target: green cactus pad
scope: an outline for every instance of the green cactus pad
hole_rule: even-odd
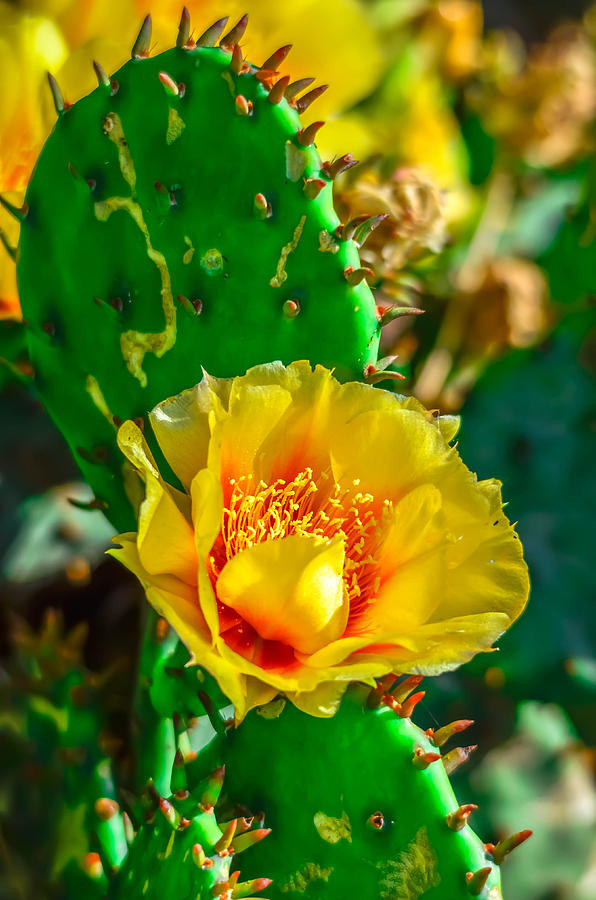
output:
[[[122,459],[116,448],[114,421],[144,417],[156,403],[200,381],[202,367],[216,376],[229,377],[263,361],[304,359],[334,367],[339,378],[361,378],[365,367],[376,362],[379,330],[373,295],[365,282],[351,284],[360,265],[356,242],[335,237],[339,222],[332,204],[332,181],[311,140],[316,129],[303,128],[293,99],[277,98],[262,70],[238,61],[238,48],[184,45],[147,59],[141,51],[109,80],[98,66],[99,87],[70,108],[52,83],[59,119],[43,150],[28,188],[19,249],[18,280],[23,313],[29,325],[29,346],[39,392],[113,523],[124,530],[132,525],[130,506],[122,491]]]
[[[455,900],[475,895],[488,900],[501,900],[499,868],[467,823],[466,807],[460,820],[447,816],[459,809],[438,749],[430,736],[389,708],[367,709],[361,689],[352,688],[333,719],[314,719],[287,703],[281,712],[270,705],[248,715],[240,727],[228,735],[222,757],[226,763],[226,815],[232,810],[264,811],[273,833],[247,859],[246,878],[253,867],[274,880],[267,892],[270,900],[344,900],[348,897],[358,900]],[[431,753],[432,763],[412,761],[423,753]]]

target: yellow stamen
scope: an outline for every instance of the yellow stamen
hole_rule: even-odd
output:
[[[370,494],[342,489],[325,474],[315,483],[312,469],[306,468],[290,481],[281,478],[269,485],[262,481],[255,485],[253,475],[230,479],[231,495],[228,505],[224,510],[218,549],[210,559],[213,576],[217,578],[225,562],[244,550],[264,541],[279,540],[290,535],[317,537],[323,542],[339,537],[345,541],[346,553],[343,575],[352,613],[364,603],[368,603],[379,587],[376,558],[381,542],[384,523],[392,505],[384,502],[381,511],[381,526],[377,520],[374,497]],[[359,480],[355,480],[353,487],[358,487]]]

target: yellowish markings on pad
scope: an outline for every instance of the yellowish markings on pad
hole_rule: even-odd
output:
[[[351,843],[352,842],[351,831],[351,824],[348,815],[344,812],[341,818],[331,817],[320,811],[313,816],[314,824],[321,838],[329,843],[334,844],[344,839]]]
[[[379,871],[379,895],[382,900],[417,900],[432,888],[438,886],[441,880],[437,870],[437,857],[430,843],[426,827],[422,826],[417,832],[414,840],[401,852],[396,860],[389,860],[377,863]]]
[[[116,113],[110,112],[104,117],[103,124],[103,128],[104,132],[115,145],[118,151],[119,161],[119,165],[123,176],[131,188],[134,195],[136,184],[136,174],[134,164],[123,129],[120,118]]]
[[[106,419],[114,426],[114,417],[109,408],[96,378],[92,375],[88,375],[85,384],[85,389],[90,396],[95,406]]]
[[[165,328],[163,332],[147,333],[131,330],[123,333],[120,340],[122,353],[127,366],[132,375],[145,387],[147,383],[147,377],[142,368],[144,357],[148,351],[161,358],[176,342],[176,312],[173,299],[170,275],[164,255],[153,248],[148,230],[139,204],[131,197],[113,197],[95,204],[95,214],[99,221],[107,221],[111,214],[119,209],[129,213],[145,237],[148,258],[158,267],[162,286],[161,291],[165,320]]]
[[[156,266],[160,274],[162,302],[165,320],[164,332],[147,333],[132,330],[122,333],[120,341],[122,354],[130,372],[140,383],[143,388],[147,385],[147,377],[142,367],[145,354],[150,351],[160,358],[175,345],[176,337],[176,310],[173,299],[170,275],[164,255],[153,248],[150,235],[140,205],[135,201],[136,174],[134,164],[123,129],[120,118],[116,113],[111,112],[103,119],[103,131],[117,147],[120,167],[123,176],[131,188],[131,197],[112,197],[96,203],[94,208],[96,217],[99,221],[106,222],[114,211],[121,210],[127,212],[135,222],[145,238],[148,257]]]
[[[328,882],[329,878],[333,871],[333,868],[323,868],[315,862],[308,862],[302,868],[292,875],[285,881],[280,884],[280,890],[283,892],[293,892],[304,893],[311,883],[318,880]]]
[[[190,238],[188,236],[184,236],[184,240],[187,245],[189,249],[185,252],[182,259],[184,264],[187,265],[192,261],[193,256],[195,252],[195,249]]]
[[[330,252],[334,254],[338,252],[339,248],[339,245],[334,236],[329,232],[325,230],[319,231],[319,252]]]
[[[186,126],[180,115],[174,108],[170,108],[168,116],[168,125],[166,135],[166,143],[170,145],[179,138]]]
[[[279,287],[284,283],[287,278],[287,274],[285,270],[288,257],[296,248],[301,237],[306,219],[306,215],[303,215],[294,231],[292,240],[282,248],[275,275],[270,281],[271,287]]]

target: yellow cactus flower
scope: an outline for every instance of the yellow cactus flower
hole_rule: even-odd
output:
[[[326,368],[299,361],[285,368],[280,362],[258,366],[238,378],[219,380],[206,375],[198,386],[158,405],[149,416],[155,436],[183,491],[169,485],[161,475],[140,429],[130,421],[119,429],[119,446],[144,479],[146,496],[140,507],[138,532],[117,536],[122,548],[110,551],[139,577],[154,608],[171,623],[197,663],[208,669],[235,706],[237,719],[282,693],[301,709],[317,716],[332,715],[349,681],[367,682],[393,671],[435,674],[454,668],[492,645],[525,607],[529,581],[519,540],[503,512],[498,481],[477,481],[449,443],[458,428],[454,417],[435,417],[417,401],[357,383],[340,384]]]

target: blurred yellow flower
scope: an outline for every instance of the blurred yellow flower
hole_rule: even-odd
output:
[[[206,376],[198,386],[158,405],[149,416],[157,440],[183,491],[164,482],[139,428],[127,421],[119,431],[119,446],[145,479],[146,495],[139,511],[138,532],[118,536],[121,549],[110,551],[142,580],[149,602],[172,624],[196,661],[213,674],[236,708],[237,719],[283,692],[297,707],[318,716],[332,715],[349,680],[367,681],[393,671],[434,674],[454,668],[492,645],[525,607],[529,582],[519,540],[503,513],[498,481],[477,481],[449,444],[457,429],[458,419],[433,416],[417,401],[357,383],[339,384],[325,368],[298,361],[286,368],[279,363],[257,366],[241,377],[219,380]]]

